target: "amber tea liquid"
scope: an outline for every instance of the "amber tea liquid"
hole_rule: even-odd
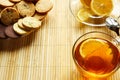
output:
[[[110,42],[106,40],[97,38],[92,38],[92,39],[89,43],[89,39],[91,38],[87,39],[83,41],[78,44],[75,50],[75,54],[73,56],[76,61],[77,61],[78,65],[84,69],[85,70],[91,73],[100,74],[106,74],[110,72],[115,69],[118,63],[119,59],[119,51],[117,47]],[[95,45],[92,44],[92,40],[95,41],[93,40],[97,40],[102,43],[104,44],[99,47],[98,46],[100,46],[98,44],[94,42]],[[83,50],[83,51],[84,52],[80,53],[81,52],[80,49],[81,45],[86,41],[87,41],[87,43],[83,45],[88,48],[85,50],[84,50],[84,46],[81,50]],[[95,47],[97,46],[99,48],[96,49],[91,52],[88,51],[90,51]],[[83,56],[86,50],[87,54],[87,55],[83,57]],[[90,46],[89,44],[90,42]],[[107,48],[106,46],[107,44]]]

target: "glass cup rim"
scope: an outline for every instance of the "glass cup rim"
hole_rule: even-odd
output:
[[[109,35],[108,33],[105,33],[105,32],[100,32],[100,31],[91,31],[91,32],[88,32],[80,36],[75,42],[72,48],[72,57],[73,57],[74,62],[81,70],[84,71],[85,73],[89,74],[89,73],[92,74],[94,76],[95,75],[95,77],[98,77],[98,78],[103,78],[110,75],[106,73],[105,74],[97,74],[96,76],[94,72],[93,74],[85,70],[85,69],[82,68],[78,63],[76,60],[74,56],[74,48],[75,48],[76,43],[84,36],[88,34],[91,34],[91,33],[100,33],[100,34],[104,34],[112,38],[117,42],[117,44],[119,44],[119,41],[116,38],[111,35]],[[111,72],[109,72],[110,74],[116,72],[119,68],[120,67],[120,63],[117,64],[117,66]],[[115,45],[118,48],[117,45]],[[119,51],[120,52],[120,51]],[[119,53],[120,54],[120,53]]]

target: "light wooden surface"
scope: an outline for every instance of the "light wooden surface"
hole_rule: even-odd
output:
[[[54,5],[54,7],[49,13],[47,17],[43,23],[42,27],[37,31],[26,37],[20,39],[8,40],[0,40],[0,80],[81,80],[80,78],[81,76],[77,71],[74,64],[72,57],[72,47],[76,39],[83,34],[87,32],[96,30],[99,31],[107,32],[110,34],[114,34],[114,32],[113,32],[108,29],[104,27],[91,27],[82,25],[76,21],[70,12],[69,7],[69,0],[52,0]],[[116,74],[110,78],[113,80],[120,80],[120,70],[119,70],[115,73]]]

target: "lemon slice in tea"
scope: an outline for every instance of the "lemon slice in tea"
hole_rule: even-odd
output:
[[[91,0],[80,0],[84,7],[85,6],[86,8],[90,8],[90,6]]]
[[[94,15],[94,14],[90,9],[84,8],[82,8],[78,11],[77,16],[77,17],[80,22],[84,22],[84,21],[88,20],[89,17]]]
[[[100,15],[104,15],[102,16],[106,15],[109,15],[113,9],[113,4],[112,0],[92,0],[91,3],[91,9],[95,14]]]
[[[79,50],[80,54],[83,58],[87,57],[88,55],[92,53],[96,50],[103,46],[105,43],[102,41],[98,39],[88,39],[84,41],[81,45]]]

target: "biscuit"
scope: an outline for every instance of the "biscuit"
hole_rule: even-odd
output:
[[[20,17],[18,12],[15,8],[9,7],[6,8],[1,11],[1,22],[6,25],[9,25],[15,23]]]
[[[21,29],[18,25],[18,23],[16,23],[13,25],[13,29],[17,34],[22,35],[24,35],[28,33],[28,31]]]
[[[51,1],[49,0],[39,0],[36,4],[36,11],[40,13],[45,13],[49,11],[53,8],[53,5]]]
[[[19,27],[23,29],[25,29],[25,28],[22,23],[23,20],[21,19],[19,19],[18,22],[17,22]]]
[[[14,5],[14,3],[13,3],[8,0],[0,0],[0,5],[6,7],[10,7]]]
[[[17,23],[18,23],[18,26],[24,30],[30,31],[32,29],[29,29],[24,26],[23,25],[22,21],[23,23],[23,19],[19,19]]]
[[[42,20],[47,16],[47,13],[41,14],[36,12],[33,16],[34,17],[39,20],[41,21]]]
[[[0,38],[6,38],[7,36],[5,34],[5,29],[6,27],[4,25],[0,24]]]
[[[16,7],[22,17],[31,16],[35,13],[35,7],[33,3],[31,2],[20,1],[20,2],[16,4]]]
[[[15,3],[17,2],[20,2],[22,0],[8,0]]]
[[[32,2],[37,2],[39,0],[25,0],[23,1]]]
[[[40,21],[37,19],[33,17],[26,17],[24,18],[23,19],[23,24],[26,28],[33,29],[39,28],[41,25],[41,21]]]
[[[7,27],[6,26],[5,33],[9,38],[19,38],[21,36],[16,33],[15,32],[13,29],[13,26],[11,25]]]

